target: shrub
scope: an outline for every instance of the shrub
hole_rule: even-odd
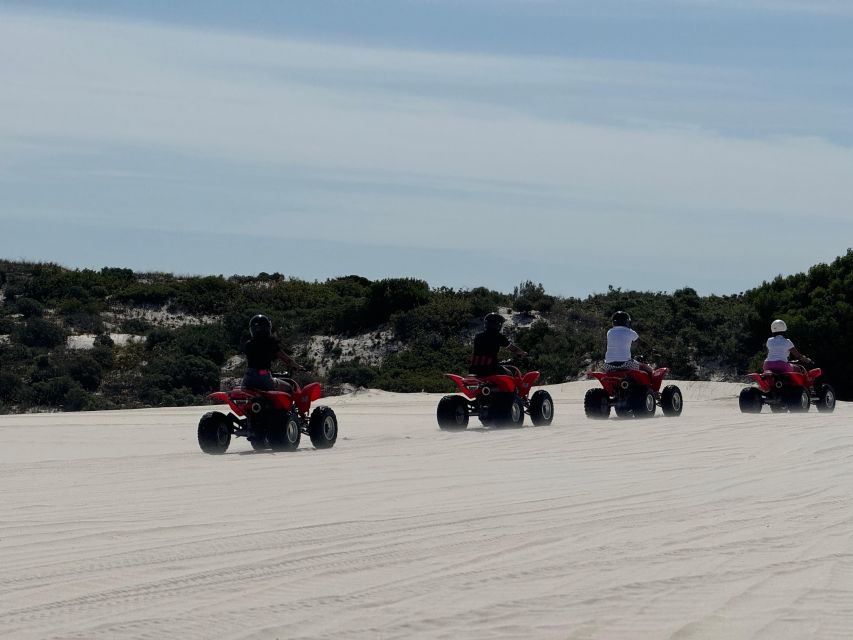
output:
[[[65,342],[66,334],[62,329],[52,322],[39,318],[30,318],[24,325],[20,334],[20,341],[26,345],[32,347],[43,347],[48,348],[57,346]]]
[[[377,377],[377,373],[374,368],[354,362],[336,363],[328,372],[327,379],[330,384],[351,384],[360,387],[370,387]]]

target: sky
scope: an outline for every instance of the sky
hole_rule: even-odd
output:
[[[439,286],[509,290],[526,279],[541,282],[550,293],[578,297],[616,287],[663,292],[690,286],[702,293],[733,294],[845,253],[853,238],[853,0],[411,0],[81,1],[0,0],[0,258],[52,261],[71,267],[116,266],[184,274],[280,273],[311,280],[353,274],[371,278],[412,276]]]

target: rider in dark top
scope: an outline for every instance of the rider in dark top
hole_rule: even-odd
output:
[[[500,314],[490,313],[484,318],[485,330],[475,336],[470,368],[471,373],[475,375],[484,376],[509,373],[509,371],[498,363],[498,353],[503,346],[518,356],[523,357],[528,354],[512,343],[506,336],[501,333],[501,327],[505,320]]]
[[[304,369],[282,350],[278,340],[273,334],[271,321],[265,315],[256,315],[251,320],[249,326],[251,338],[244,345],[244,352],[247,358],[247,370],[242,382],[242,386],[265,390],[274,390],[292,392],[292,386],[288,382],[273,377],[271,371],[273,361],[282,360],[292,372]]]

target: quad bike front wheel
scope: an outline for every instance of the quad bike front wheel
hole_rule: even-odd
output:
[[[591,388],[585,393],[584,400],[584,410],[587,418],[596,419],[605,419],[609,417],[610,409],[609,397],[607,391],[602,388]]]
[[[739,408],[742,413],[760,413],[763,403],[761,391],[755,387],[747,387],[742,389],[739,395]]]
[[[683,397],[679,388],[675,385],[667,385],[661,393],[661,405],[664,415],[668,417],[675,417],[680,416],[683,410]]]
[[[551,395],[546,390],[537,390],[531,398],[529,411],[533,424],[537,426],[548,425],[552,423],[554,412],[554,407]]]
[[[436,412],[438,425],[441,430],[462,430],[466,429],[469,421],[468,404],[466,400],[462,396],[456,395],[446,395],[439,401]]]
[[[197,434],[199,445],[202,451],[209,454],[217,455],[224,454],[227,450],[230,444],[231,438],[231,429],[228,421],[225,415],[220,412],[212,411],[203,415],[199,422]]]
[[[333,410],[326,406],[318,406],[313,411],[309,420],[309,436],[314,447],[318,449],[324,449],[333,447],[336,441],[338,434],[338,424],[336,416]]]
[[[836,398],[834,388],[828,384],[823,384],[820,389],[816,405],[819,412],[824,412],[828,413],[834,411],[836,402]]]

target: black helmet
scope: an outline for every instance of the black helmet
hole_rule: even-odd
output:
[[[485,316],[484,320],[484,324],[486,329],[494,329],[499,330],[505,321],[505,318],[501,315],[497,313],[490,313]]]
[[[268,317],[264,315],[256,315],[250,320],[249,329],[250,334],[253,338],[262,335],[270,336],[272,332],[272,324]]]
[[[611,319],[614,326],[620,326],[629,327],[631,324],[631,319],[630,315],[626,312],[621,310],[614,313]]]

